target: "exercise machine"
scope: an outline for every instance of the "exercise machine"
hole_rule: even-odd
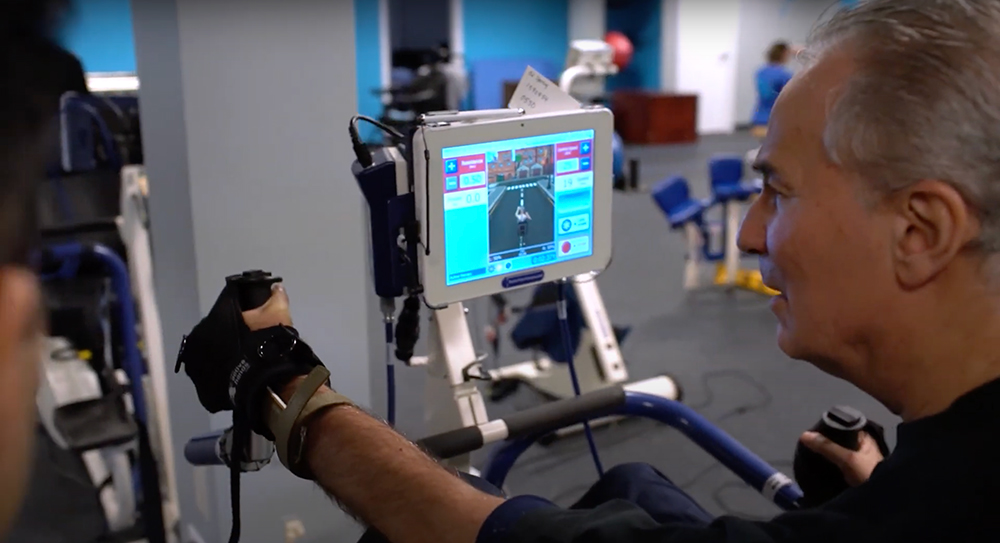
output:
[[[163,340],[153,282],[148,210],[148,183],[141,163],[141,146],[137,140],[137,98],[126,93],[98,96],[69,93],[62,98],[60,152],[46,179],[38,184],[42,247],[37,257],[50,314],[50,326],[55,334],[47,340],[42,367],[42,388],[38,398],[40,418],[57,446],[81,455],[102,501],[109,530],[115,532],[139,525],[149,541],[178,541],[179,513],[167,396]],[[128,469],[123,470],[122,457],[127,457]],[[112,486],[105,483],[108,474],[112,474]]]
[[[770,296],[777,295],[776,291],[764,285],[759,271],[741,268],[740,262],[743,255],[737,245],[737,235],[744,211],[743,206],[753,200],[763,190],[760,180],[746,180],[744,174],[744,158],[733,155],[719,155],[711,159],[708,164],[711,194],[706,200],[692,197],[688,181],[680,176],[672,176],[657,184],[652,191],[653,200],[666,217],[671,229],[684,232],[686,242],[686,262],[683,281],[686,291],[702,288],[703,263],[715,264],[713,283],[718,286],[743,289]],[[722,220],[713,221],[708,215],[714,211],[722,214]]]
[[[588,272],[571,277],[572,291],[569,295],[569,306],[573,316],[571,347],[563,349],[560,344],[556,304],[554,298],[542,307],[529,307],[521,321],[536,330],[549,329],[548,338],[534,338],[555,348],[535,349],[531,360],[491,370],[487,374],[496,383],[515,381],[526,383],[550,398],[566,398],[573,395],[571,367],[567,362],[572,355],[581,391],[587,392],[616,384],[629,382],[628,368],[620,349],[619,336],[607,313],[598,287],[596,274]],[[558,92],[565,103],[574,104],[577,110],[608,111],[598,105],[582,105],[570,96],[570,91],[581,78],[599,78],[617,72],[612,46],[600,40],[578,40],[573,42],[567,61],[568,67],[560,79]],[[490,213],[504,214],[496,209],[509,186],[520,187],[521,182],[508,183],[503,169],[517,165],[500,162],[495,170],[499,173],[490,179]],[[650,393],[673,399],[680,397],[680,389],[671,377],[662,376],[632,384]],[[613,179],[612,169],[615,159],[615,135],[612,122],[607,134],[610,154],[607,164],[599,164],[596,156],[580,159],[594,161],[588,174],[594,179]],[[546,173],[536,161],[531,167],[538,166],[538,171],[513,171],[517,179],[528,179],[529,184],[539,182],[541,191],[548,191],[556,178],[567,176]],[[587,225],[575,222],[580,216],[559,216],[555,222],[556,238],[576,233]],[[509,110],[501,110],[501,115],[509,115]]]
[[[664,394],[651,393],[643,383],[616,383],[585,393],[573,362],[566,363],[572,393],[568,397],[491,421],[478,383],[492,379],[481,367],[466,317],[464,301],[551,281],[558,283],[557,313],[561,340],[569,344],[568,291],[583,292],[581,308],[601,317],[597,325],[607,325],[599,297],[585,298],[596,291],[593,275],[608,265],[611,253],[611,112],[600,106],[582,106],[574,109],[532,113],[517,109],[426,114],[408,137],[380,124],[397,145],[373,150],[362,143],[352,120],[352,137],[357,158],[352,171],[369,205],[374,285],[382,306],[386,338],[401,361],[427,367],[426,416],[432,436],[420,441],[431,452],[461,471],[473,472],[468,454],[489,444],[500,444],[482,475],[498,486],[520,453],[541,437],[571,426],[583,426],[598,471],[603,470],[590,433],[589,421],[625,416],[649,417],[677,427],[780,506],[793,509],[801,495],[791,479],[772,468],[688,408]],[[185,457],[195,465],[225,465],[237,472],[257,470],[269,461],[274,448],[259,436],[237,444],[230,429],[192,439],[185,448]],[[259,270],[233,276],[245,310],[263,303],[277,278]],[[532,207],[551,224],[528,229],[533,239],[522,240],[514,210],[521,205]],[[429,355],[423,358],[412,356],[423,310],[429,311]],[[540,159],[541,171],[535,176],[517,176],[524,169],[512,159],[518,153]],[[388,421],[393,424],[395,411],[392,361],[388,360]],[[593,348],[616,354],[609,327],[596,343]],[[570,219],[570,228],[559,228],[563,219]],[[405,299],[397,315],[396,301]]]

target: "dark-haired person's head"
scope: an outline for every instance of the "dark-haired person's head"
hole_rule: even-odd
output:
[[[49,138],[54,130],[61,87],[59,75],[52,72],[51,61],[61,51],[52,38],[53,27],[60,10],[66,9],[66,1],[40,0],[3,0],[0,4],[0,421],[0,535],[2,539],[19,507],[28,475],[35,416],[35,391],[37,384],[42,325],[39,288],[29,265],[29,258],[36,236],[34,186],[43,176]]]
[[[790,59],[792,53],[792,49],[789,43],[782,41],[778,41],[771,45],[768,50],[766,55],[768,63],[773,64],[786,64]]]

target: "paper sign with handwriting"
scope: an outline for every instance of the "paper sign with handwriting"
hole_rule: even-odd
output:
[[[534,69],[528,65],[508,105],[509,108],[522,109],[528,114],[547,113],[581,108],[581,104],[557,85],[543,76]]]

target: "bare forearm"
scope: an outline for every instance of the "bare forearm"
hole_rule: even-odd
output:
[[[410,442],[383,423],[354,407],[339,406],[330,409],[309,423],[306,453],[306,459],[319,484],[347,509],[378,530],[394,543],[473,543],[483,522],[502,500],[476,490],[435,462]]]

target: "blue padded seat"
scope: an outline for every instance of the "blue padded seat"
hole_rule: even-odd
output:
[[[758,187],[749,183],[743,183],[744,157],[736,155],[721,155],[710,159],[709,165],[710,182],[714,203],[724,203],[730,201],[743,201],[760,192]]]
[[[673,229],[683,228],[685,224],[693,221],[700,222],[705,208],[704,203],[691,197],[687,180],[680,176],[673,176],[661,182],[654,187],[652,193],[653,199],[664,214]]]

